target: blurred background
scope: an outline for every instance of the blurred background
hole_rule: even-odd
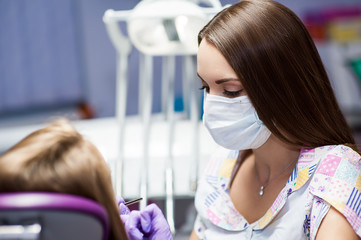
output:
[[[106,10],[132,10],[140,1],[128,0],[0,0],[0,152],[4,151],[25,135],[55,117],[63,116],[71,119],[80,131],[89,136],[100,149],[111,166],[119,159],[119,123],[115,120],[117,113],[117,52],[109,37],[103,19]],[[355,135],[357,141],[361,144],[361,0],[281,0],[280,2],[295,12],[306,25],[317,46],[331,80],[338,100]],[[187,157],[190,142],[182,138],[193,130],[189,127],[183,127],[180,122],[175,128],[174,158],[175,180],[175,226],[185,237],[190,232],[193,219],[193,197],[194,189],[181,177],[193,175],[185,173],[194,164]],[[140,125],[129,124],[126,128],[129,132],[124,138],[132,138],[123,153],[129,164],[123,168],[129,170],[123,177],[126,183],[122,191],[127,199],[138,195],[139,176],[131,176],[141,165],[142,154],[137,154],[140,139],[144,138]],[[130,118],[140,114],[140,100],[139,71],[140,53],[133,47],[128,58],[128,86],[126,92],[126,116]],[[151,113],[156,114],[162,112],[162,59],[156,56],[153,61],[154,66],[151,101]],[[167,154],[162,152],[169,139],[161,137],[168,134],[167,129],[155,125],[153,131],[147,139],[152,142],[149,153],[158,164],[165,165]],[[181,112],[186,109],[182,68],[174,68],[174,96],[171,101],[175,112]],[[148,171],[150,178],[159,179],[154,185],[150,184],[149,196],[164,208],[163,170],[155,169]],[[200,125],[199,133],[200,145],[198,154],[200,163],[195,170],[201,172],[207,158],[212,152],[208,150],[215,145]],[[125,22],[119,22],[119,27],[127,36],[127,27]],[[220,0],[221,5],[232,4],[236,0]],[[181,65],[181,58],[176,58],[175,63]],[[188,162],[182,170],[183,161]],[[137,135],[136,139],[129,135]],[[111,168],[115,175],[116,170]]]
[[[33,114],[75,109],[80,111],[78,118],[98,118],[114,116],[115,112],[115,57],[116,53],[109,39],[102,18],[106,9],[123,10],[130,10],[140,2],[135,0],[64,0],[60,1],[52,0],[0,0],[0,116],[4,122],[6,118],[28,117]],[[360,40],[360,19],[359,13],[361,4],[360,0],[298,0],[288,1],[279,1],[293,10],[308,26],[317,43],[326,66],[335,85],[341,105],[348,111],[352,109],[361,109],[361,100],[359,92],[346,92],[359,86],[360,82],[355,76],[352,83],[349,74],[339,69],[360,56],[359,44]],[[137,81],[131,81],[129,87],[127,114],[137,114]],[[137,79],[138,69],[134,63],[138,60],[134,50],[130,59],[130,75]],[[160,94],[154,94],[153,112],[160,111]],[[221,0],[222,5],[237,2],[234,0]],[[180,98],[180,90],[175,96]],[[154,85],[159,83],[156,77]],[[11,124],[18,123],[12,119]],[[348,90],[348,85],[354,86]]]

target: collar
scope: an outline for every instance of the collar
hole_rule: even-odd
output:
[[[219,200],[208,206],[207,213],[210,216],[214,216],[209,218],[212,223],[222,228],[232,231],[241,231],[249,227],[255,230],[260,230],[266,227],[274,218],[282,208],[286,202],[289,195],[301,188],[312,176],[316,168],[320,158],[318,157],[318,148],[313,149],[301,149],[299,157],[296,165],[284,188],[281,191],[270,208],[262,218],[251,224],[246,221],[241,214],[238,213],[231,200],[229,194],[229,186],[232,170],[239,155],[239,151],[234,151],[228,152],[228,156],[224,160],[219,170],[217,178],[215,180],[214,176],[209,176],[208,181],[215,189],[218,196]]]

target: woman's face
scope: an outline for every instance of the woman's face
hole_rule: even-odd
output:
[[[202,84],[202,88],[206,90],[209,94],[221,96],[231,98],[238,97],[246,94],[241,83],[236,74],[232,68],[218,49],[212,44],[203,39],[200,44],[197,56],[197,67],[198,75],[201,80]]]

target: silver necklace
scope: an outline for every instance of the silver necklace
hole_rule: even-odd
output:
[[[262,196],[263,196],[264,192],[264,190],[270,183],[272,181],[278,177],[288,169],[292,164],[298,160],[298,158],[296,158],[296,159],[292,161],[281,171],[276,175],[270,179],[264,184],[262,185],[257,172],[255,167],[255,170],[257,179],[261,186],[260,188],[259,195]]]

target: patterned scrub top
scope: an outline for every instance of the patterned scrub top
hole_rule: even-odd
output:
[[[331,206],[344,215],[358,236],[361,236],[361,156],[350,148],[343,145],[331,145],[305,150],[301,150],[298,161],[292,174],[274,202],[262,218],[250,225],[235,208],[229,196],[229,184],[232,171],[240,151],[231,151],[222,148],[214,154],[207,164],[204,175],[200,179],[195,199],[195,204],[198,214],[194,227],[194,231],[200,239],[213,240],[251,239],[255,240],[266,239],[314,239],[321,222]]]

